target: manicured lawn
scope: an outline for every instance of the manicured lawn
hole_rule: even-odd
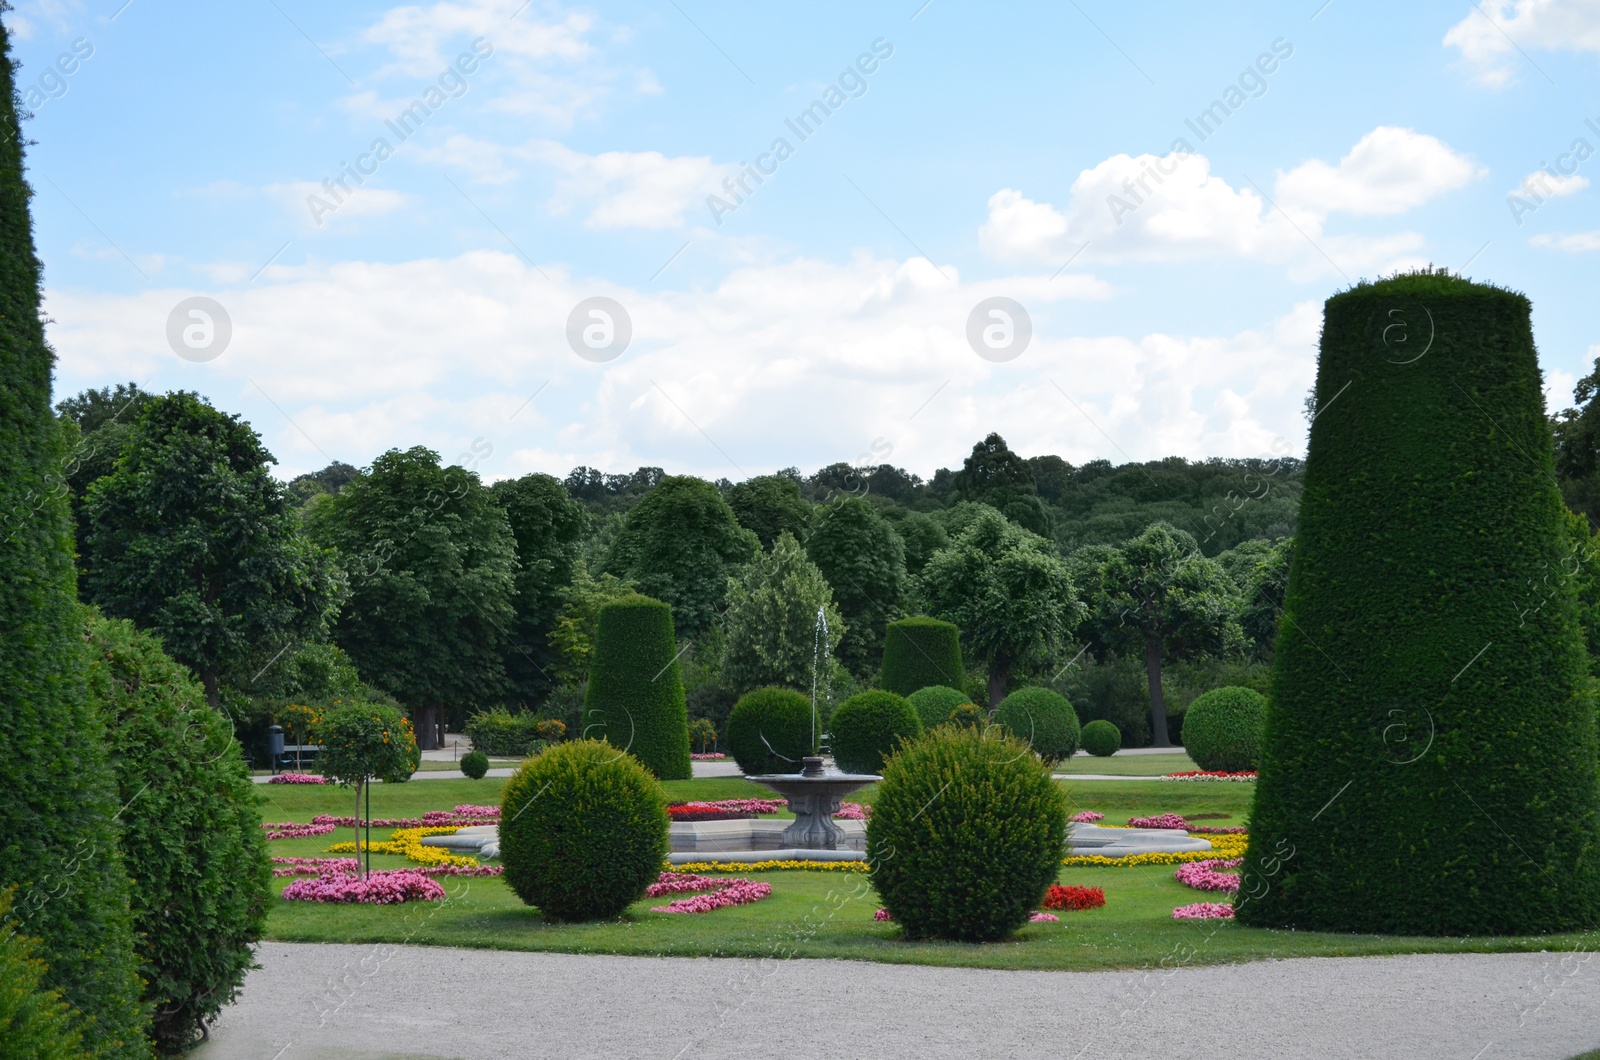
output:
[[[878,902],[864,874],[785,871],[751,874],[773,885],[773,896],[756,904],[694,915],[652,914],[649,900],[638,903],[619,921],[585,925],[549,925],[496,878],[444,878],[448,901],[392,907],[336,906],[274,901],[267,936],[279,941],[412,943],[480,948],[647,955],[796,956],[1001,968],[1082,970],[1227,962],[1271,957],[1376,955],[1425,952],[1514,951],[1600,946],[1600,932],[1563,936],[1463,939],[1398,938],[1259,930],[1224,922],[1172,921],[1172,908],[1212,897],[1175,883],[1170,866],[1133,868],[1062,869],[1062,883],[1104,887],[1108,904],[1102,909],[1061,914],[1062,922],[1028,925],[1013,941],[985,946],[902,941],[895,926],[872,921]],[[1158,812],[1229,815],[1213,823],[1245,823],[1253,784],[1063,781],[1073,808],[1103,811],[1111,823]],[[408,817],[462,803],[496,803],[502,780],[488,778],[374,786],[372,808],[375,817]],[[263,819],[308,821],[317,813],[350,814],[354,795],[337,787],[264,786]],[[766,790],[736,777],[669,782],[666,791],[672,800],[732,798],[767,795]],[[327,836],[270,843],[275,855],[322,856],[330,842],[351,839],[350,828]],[[402,867],[399,856],[373,856],[373,868]],[[858,800],[871,803],[873,790],[865,789]]]
[[[1101,757],[1078,755],[1053,767],[1056,774],[1095,774],[1125,776],[1158,776],[1168,773],[1191,771],[1200,768],[1181,750],[1171,754],[1129,755]]]

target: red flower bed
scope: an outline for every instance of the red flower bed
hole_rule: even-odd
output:
[[[1043,908],[1075,911],[1103,907],[1106,901],[1103,888],[1053,885],[1047,891],[1043,904]]]

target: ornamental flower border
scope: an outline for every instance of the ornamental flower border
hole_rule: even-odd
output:
[[[645,896],[651,898],[696,892],[710,892],[695,894],[691,897],[675,900],[663,906],[652,906],[651,912],[675,914],[704,913],[723,908],[753,903],[771,895],[771,884],[734,877],[709,877],[690,872],[663,870],[656,881],[646,889]]]

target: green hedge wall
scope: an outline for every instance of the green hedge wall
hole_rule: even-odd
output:
[[[533,715],[511,713],[502,707],[474,714],[465,725],[465,732],[475,750],[497,757],[526,757],[539,752],[546,745],[536,730],[542,719]]]
[[[726,746],[744,774],[797,773],[801,768],[801,759],[814,753],[814,724],[810,700],[804,695],[791,689],[773,687],[754,690],[739,699],[732,711],[727,727]]]
[[[1563,516],[1526,297],[1446,275],[1425,273],[1357,285],[1326,302],[1302,506],[1279,640],[1242,890],[1237,917],[1250,925],[1353,932],[1442,935],[1536,933],[1594,927],[1600,910],[1600,848],[1595,707],[1585,688],[1586,661],[1571,588],[1563,574]]]
[[[637,593],[608,603],[601,609],[584,708],[583,738],[601,738],[632,753],[660,780],[689,779],[692,775],[686,701],[670,607],[661,601]]]
[[[905,696],[932,685],[959,687],[965,679],[958,629],[951,623],[925,616],[917,616],[891,622],[886,627],[880,685],[884,690]]]

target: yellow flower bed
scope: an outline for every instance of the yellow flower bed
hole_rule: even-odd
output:
[[[418,827],[393,830],[390,840],[369,843],[363,840],[359,844],[350,841],[334,843],[328,848],[327,853],[356,853],[362,850],[374,853],[398,855],[420,864],[466,867],[478,867],[479,863],[475,857],[451,854],[446,848],[423,845],[420,840],[428,836],[456,834],[458,827]]]
[[[665,866],[668,871],[697,873],[712,872],[749,872],[787,870],[814,871],[868,872],[867,861],[825,861],[769,860],[750,863],[707,861]]]
[[[1213,849],[1205,852],[1159,853],[1155,852],[1117,857],[1107,857],[1099,855],[1071,855],[1063,858],[1063,865],[1074,867],[1130,867],[1144,865],[1172,865],[1205,860],[1238,858],[1244,856],[1248,843],[1248,834],[1208,835],[1189,833],[1194,837],[1209,840]]]

